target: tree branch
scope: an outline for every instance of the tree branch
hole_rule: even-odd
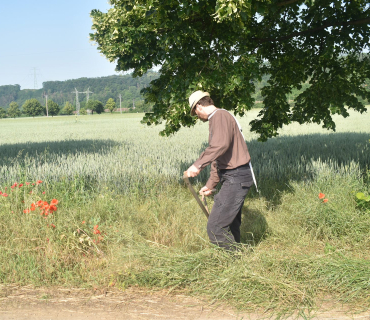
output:
[[[251,38],[254,40],[260,42],[258,43],[271,42],[275,42],[283,40],[285,40],[298,36],[316,32],[324,29],[329,27],[338,26],[358,25],[361,24],[369,24],[370,22],[370,17],[366,18],[363,18],[363,19],[345,22],[332,23],[328,23],[318,27],[307,30],[306,30],[299,32],[295,32],[285,36],[277,38]]]

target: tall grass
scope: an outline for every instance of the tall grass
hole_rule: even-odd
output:
[[[370,211],[357,206],[355,192],[370,192],[367,177],[370,162],[368,116],[354,117],[338,124],[338,133],[327,133],[315,126],[299,127],[300,134],[294,134],[298,127],[285,129],[281,137],[260,144],[251,134],[248,143],[261,194],[251,191],[243,208],[242,245],[240,254],[232,255],[209,244],[204,216],[181,181],[182,172],[194,161],[205,146],[208,127],[202,123],[191,129],[184,129],[177,135],[168,139],[158,137],[159,128],[148,128],[139,124],[140,117],[97,115],[80,117],[56,117],[52,119],[2,119],[0,130],[0,191],[4,192],[7,186],[8,197],[0,196],[0,282],[41,285],[115,286],[121,288],[133,285],[184,291],[226,301],[244,309],[261,308],[285,313],[294,310],[313,309],[321,296],[363,307],[369,306],[370,278],[368,254],[370,247]],[[44,219],[36,210],[26,214],[22,211],[39,199],[50,201],[53,197],[59,200],[58,211]],[[205,171],[194,183],[199,187],[205,182],[207,175]],[[32,184],[11,189],[13,182]],[[317,197],[320,192],[325,194],[326,203]],[[31,186],[37,179],[44,180],[40,185]],[[246,132],[248,119],[241,119]],[[101,234],[94,234],[94,227],[98,225]],[[17,129],[19,134],[10,136]]]

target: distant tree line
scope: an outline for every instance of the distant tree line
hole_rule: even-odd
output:
[[[30,89],[21,90],[20,85],[12,85],[0,86],[0,107],[0,118],[8,117],[13,118],[21,116],[23,114],[27,116],[35,116],[43,114],[52,116],[60,114],[65,115],[69,115],[74,113],[76,109],[76,102],[75,87],[80,92],[85,92],[89,89],[91,93],[88,103],[84,93],[79,94],[80,110],[80,114],[110,112],[119,111],[120,102],[118,97],[121,93],[121,105],[124,112],[146,112],[151,111],[151,106],[144,103],[140,90],[149,85],[149,82],[159,77],[158,73],[154,72],[149,72],[140,78],[134,78],[130,75],[116,75],[107,77],[95,78],[83,78],[72,80],[43,82],[43,89],[34,90]],[[270,76],[267,75],[262,77],[261,81],[255,81],[256,91],[252,96],[256,103],[256,107],[262,107],[262,101],[263,99],[261,90],[268,82]],[[302,84],[302,90],[293,90],[288,99],[292,104],[294,99],[303,90],[310,86],[309,82]],[[45,98],[46,94],[48,97],[48,112],[46,111]],[[363,86],[370,88],[370,81],[368,78]]]
[[[121,107],[127,109],[135,107],[135,111],[144,112],[150,111],[150,106],[144,104],[144,99],[140,92],[141,89],[148,86],[150,82],[160,76],[155,72],[150,71],[139,78],[134,78],[130,75],[115,75],[106,77],[94,78],[84,78],[62,81],[49,81],[43,83],[43,88],[35,90],[29,89],[21,90],[20,85],[10,85],[0,86],[0,105],[4,109],[8,109],[13,101],[22,107],[27,100],[34,99],[39,101],[41,105],[45,105],[45,96],[48,95],[48,105],[50,100],[60,106],[59,112],[62,112],[67,102],[71,104],[76,111],[76,99],[75,88],[80,92],[85,92],[89,89],[90,91],[89,100],[100,101],[104,107],[110,98],[115,102],[117,109],[120,105],[119,95],[121,95]],[[88,109],[86,93],[79,93],[80,109]]]

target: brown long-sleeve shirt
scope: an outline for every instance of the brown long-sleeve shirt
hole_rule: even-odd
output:
[[[209,145],[206,149],[195,162],[194,165],[201,170],[212,162],[210,177],[206,184],[209,189],[214,189],[219,182],[219,178],[217,173],[217,169],[233,169],[250,162],[250,157],[247,146],[234,118],[227,110],[218,109],[209,115]]]

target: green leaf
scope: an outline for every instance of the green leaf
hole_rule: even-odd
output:
[[[356,198],[359,200],[365,200],[366,198],[365,194],[360,192],[358,193],[356,193]]]

